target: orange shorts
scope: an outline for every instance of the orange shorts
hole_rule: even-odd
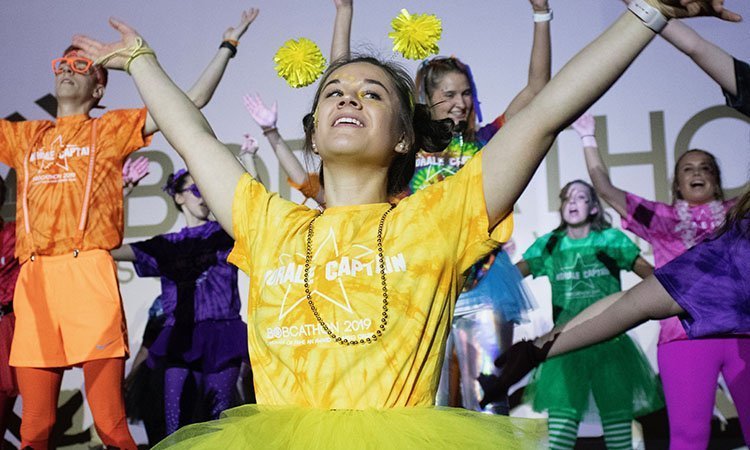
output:
[[[109,252],[104,250],[82,251],[76,258],[72,254],[56,256],[36,256],[34,261],[29,260],[22,265],[14,295],[14,307],[16,323],[10,357],[10,365],[18,367],[68,367],[92,360],[128,356],[127,332],[116,274],[116,266]]]

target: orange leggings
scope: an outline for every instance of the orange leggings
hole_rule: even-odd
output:
[[[105,445],[129,450],[137,448],[127,426],[122,389],[125,359],[121,358],[111,358],[84,362],[82,366],[84,375],[86,393],[97,432]],[[57,404],[64,368],[39,368],[17,367],[17,375],[20,394],[23,400],[21,431],[22,448],[30,447],[35,450],[46,450],[49,445],[50,434],[56,418]]]

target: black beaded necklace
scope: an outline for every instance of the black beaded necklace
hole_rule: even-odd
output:
[[[381,323],[376,331],[369,338],[349,340],[336,335],[322,319],[312,299],[309,283],[309,272],[311,264],[312,254],[312,241],[314,233],[314,224],[316,220],[321,215],[316,215],[311,221],[308,227],[307,236],[305,261],[304,272],[304,285],[307,301],[317,321],[330,337],[336,342],[341,345],[347,345],[370,344],[378,340],[382,335],[387,325],[388,315],[388,293],[385,269],[385,261],[383,253],[382,237],[385,219],[395,206],[392,205],[382,216],[379,223],[377,235],[377,242],[381,282],[383,295]]]

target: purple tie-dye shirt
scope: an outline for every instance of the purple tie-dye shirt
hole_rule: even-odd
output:
[[[134,264],[137,274],[142,277],[161,277],[162,303],[166,321],[165,326],[171,326],[180,321],[191,323],[209,320],[222,320],[239,318],[240,300],[237,282],[237,268],[228,263],[226,259],[234,244],[233,239],[223,231],[218,223],[211,221],[197,227],[184,228],[178,232],[160,235],[148,240],[131,244],[136,257]]]
[[[630,231],[650,243],[654,253],[655,267],[659,268],[709,236],[722,224],[727,212],[734,204],[736,200],[710,202],[702,205],[690,206],[684,200],[678,200],[672,205],[648,200],[631,193],[626,193],[626,203],[627,217],[622,217],[622,227]],[[678,318],[672,317],[661,321],[659,344],[688,338]]]

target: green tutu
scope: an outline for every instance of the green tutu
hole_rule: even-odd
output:
[[[523,449],[546,448],[546,420],[524,419],[489,415],[456,408],[426,407],[356,410],[327,410],[287,406],[246,405],[225,411],[219,420],[184,427],[158,444],[154,449],[296,449],[460,449],[493,449],[504,448]]]
[[[598,411],[599,416],[619,417],[626,420],[644,415],[664,407],[664,400],[660,382],[640,348],[628,336],[623,334],[613,339],[564,355],[551,358],[538,367],[535,372],[531,383],[526,387],[524,401],[531,403],[535,411],[558,410],[574,411],[580,420],[587,412]],[[592,394],[597,408],[592,411],[590,399]]]

